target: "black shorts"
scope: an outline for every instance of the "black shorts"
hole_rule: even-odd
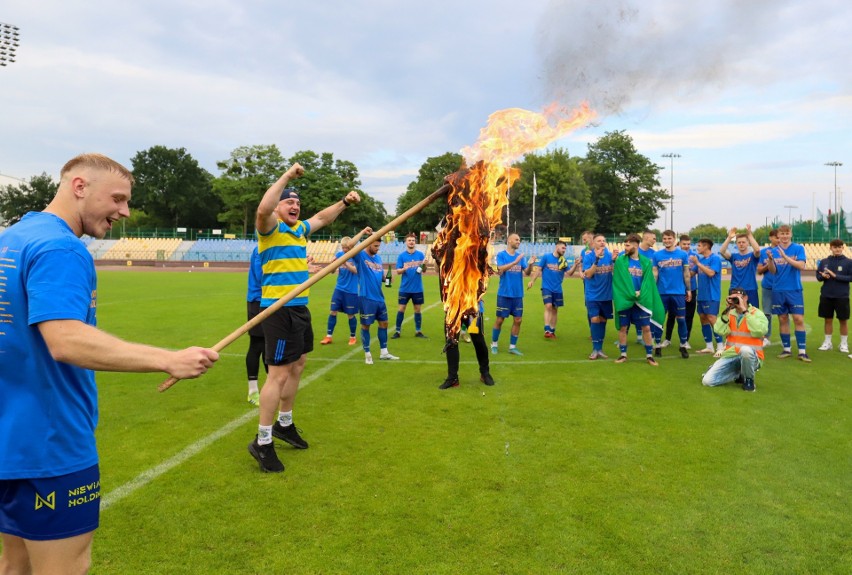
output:
[[[247,321],[251,320],[260,313],[260,301],[247,302]],[[249,329],[248,334],[252,337],[264,337],[262,322]]]
[[[848,320],[850,317],[850,302],[849,298],[832,298],[820,296],[818,311],[818,317],[826,319],[832,319],[836,316],[837,320]]]
[[[313,351],[313,335],[310,312],[307,306],[284,306],[262,322],[263,331],[265,339],[265,357],[268,365],[285,365],[297,361],[302,355]]]

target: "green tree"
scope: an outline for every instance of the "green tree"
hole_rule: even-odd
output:
[[[448,175],[458,171],[462,165],[463,159],[460,154],[448,152],[440,156],[428,158],[419,169],[417,179],[408,184],[406,192],[397,199],[396,216],[400,215],[444,185],[444,178]],[[446,213],[446,203],[440,200],[434,202],[412,217],[404,225],[404,232],[411,231],[432,231]]]
[[[183,226],[197,228],[207,228],[216,226],[221,201],[213,192],[211,174],[199,166],[198,162],[183,148],[171,149],[164,146],[154,146],[145,151],[138,152],[131,160],[135,181],[132,203],[157,221],[158,225],[169,227]]]
[[[660,186],[658,179],[660,168],[635,149],[631,137],[623,131],[607,132],[595,144],[590,144],[586,158],[582,165],[585,178],[591,190],[598,218],[597,231],[608,233],[631,232],[644,229],[657,219],[657,215],[664,207],[662,200],[668,199],[668,195]]]
[[[232,232],[240,231],[243,236],[254,233],[254,221],[257,207],[264,193],[272,183],[276,181],[288,166],[276,145],[241,146],[232,151],[229,159],[217,162],[217,168],[222,172],[213,182],[214,193],[220,198],[223,207],[217,218]]]
[[[5,225],[10,226],[19,221],[27,212],[43,210],[50,202],[56,194],[58,186],[47,173],[42,173],[41,175],[31,177],[29,182],[22,182],[16,185],[12,184],[0,188],[0,217]]]
[[[723,227],[714,225],[709,223],[700,224],[692,228],[688,233],[691,238],[696,241],[703,238],[708,238],[717,243],[722,243],[727,236],[728,231]]]
[[[537,193],[535,201],[536,213],[536,237],[553,239],[558,235],[578,235],[582,230],[593,228],[597,222],[597,216],[589,187],[585,180],[577,158],[571,158],[567,150],[557,149],[540,154],[528,154],[515,166],[521,170],[521,177],[513,185],[510,192],[510,229],[524,235],[530,235],[532,218],[533,188],[533,175],[535,175]]]

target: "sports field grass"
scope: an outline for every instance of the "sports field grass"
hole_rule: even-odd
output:
[[[181,382],[162,395],[155,390],[163,377],[137,374],[99,374],[101,415],[98,439],[101,456],[103,511],[95,541],[93,574],[412,573],[434,574],[549,573],[852,573],[850,404],[852,360],[836,351],[819,353],[823,322],[816,317],[818,284],[805,285],[811,364],[777,358],[777,330],[753,395],[733,384],[710,390],[700,385],[700,376],[713,359],[694,355],[685,361],[670,347],[656,370],[643,362],[643,349],[630,340],[630,363],[585,360],[590,348],[579,281],[565,281],[567,307],[561,310],[557,341],[542,338],[542,307],[537,290],[529,292],[519,346],[524,357],[506,355],[508,328],[501,337],[501,354],[491,357],[495,388],[480,385],[472,347],[462,343],[461,387],[440,392],[437,387],[446,375],[435,277],[427,279],[424,330],[431,340],[414,339],[411,321],[389,349],[402,360],[365,366],[360,346],[347,347],[347,324],[342,315],[331,346],[321,346],[333,278],[311,291],[316,347],[309,359],[294,417],[311,448],[300,452],[278,443],[278,453],[287,468],[283,474],[262,474],[245,448],[256,432],[256,412],[247,405],[243,338],[225,350],[221,361],[202,379]],[[245,322],[244,273],[100,272],[99,326],[124,337],[170,347],[211,345]],[[486,298],[486,325],[493,323],[494,289]],[[615,331],[609,328],[605,350],[616,357]],[[386,291],[393,323],[397,285]],[[695,327],[691,344],[697,349],[702,337]]]

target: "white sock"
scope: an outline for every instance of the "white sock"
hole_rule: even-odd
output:
[[[250,394],[259,392],[258,391],[258,380],[256,379],[249,379],[248,382],[248,393]]]
[[[292,425],[293,421],[292,416],[292,411],[280,411],[278,418],[278,423],[282,426],[286,427],[287,426]]]
[[[388,355],[389,353],[387,348],[381,348],[380,350],[380,354],[383,355]]]
[[[267,444],[272,443],[272,425],[267,426],[259,425],[258,428],[258,434],[257,441],[259,445],[263,445]]]
[[[840,337],[840,344],[843,345],[847,345],[848,343],[848,336],[842,335]]]
[[[824,343],[832,343],[832,335],[825,335]]]

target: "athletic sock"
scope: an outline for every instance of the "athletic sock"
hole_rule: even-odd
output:
[[[708,348],[712,347],[713,337],[713,332],[712,327],[708,324],[702,324],[701,328],[705,343]]]
[[[546,333],[551,333],[551,326],[546,324],[544,327],[545,334]]]
[[[365,352],[369,353],[370,349],[370,340],[371,338],[369,329],[362,329],[361,332],[362,346]]]
[[[335,315],[329,315],[327,325],[327,334],[328,336],[332,336],[334,330],[336,325],[337,320],[337,316]]]
[[[377,334],[381,349],[387,349],[387,344],[388,339],[387,332],[388,334],[387,328],[383,328],[379,327],[377,331]]]
[[[619,344],[619,349],[621,353],[621,354],[626,355],[627,353],[628,346],[625,344]]]
[[[416,331],[419,332],[421,331],[422,323],[422,313],[414,313],[414,319]]]
[[[286,427],[287,426],[292,425],[293,421],[292,414],[292,410],[290,411],[279,411],[278,419],[278,423],[282,426]]]
[[[825,335],[824,339],[824,343],[827,344],[831,344],[832,342],[833,335]],[[841,340],[842,342],[842,337]]]
[[[652,356],[653,354],[653,345],[645,345],[646,355],[648,356]]]
[[[402,312],[398,311],[396,317],[396,324],[395,328],[397,332],[400,332],[401,330],[402,325],[404,317],[404,312]]]
[[[517,341],[519,336],[515,335],[510,335],[510,348],[512,348],[516,347]]]
[[[357,319],[354,315],[349,319],[350,337],[354,337],[356,336],[357,326]]]
[[[785,351],[789,351],[791,348],[791,341],[790,334],[788,333],[786,334],[782,333],[781,332],[780,337],[782,344],[782,346]]]
[[[492,346],[496,347],[498,343],[501,331],[501,330],[497,328],[493,328],[492,331]]]
[[[258,432],[257,441],[259,445],[263,445],[272,443],[272,425],[267,426],[259,425],[258,428]]]
[[[806,333],[803,329],[802,331],[797,330],[795,333],[795,337],[797,348],[799,353],[805,353],[806,349]]]
[[[258,392],[258,381],[256,377],[248,379],[248,392],[249,394]]]

